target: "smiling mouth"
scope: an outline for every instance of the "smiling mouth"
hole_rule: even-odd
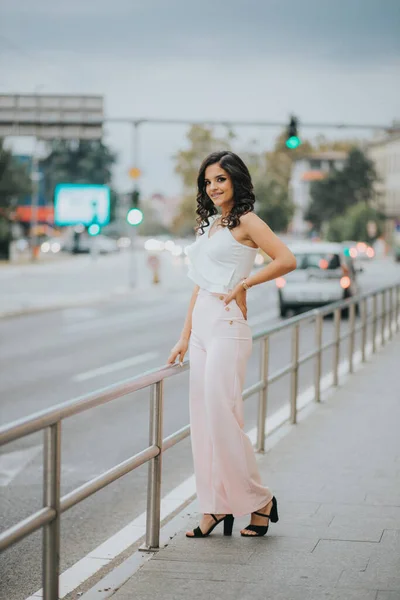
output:
[[[213,198],[221,196],[223,193],[219,193],[217,194],[213,194],[212,197]]]

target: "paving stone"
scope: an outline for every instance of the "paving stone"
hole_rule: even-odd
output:
[[[346,588],[340,589],[336,588],[300,586],[289,586],[279,587],[271,586],[267,583],[262,585],[244,584],[243,589],[243,600],[339,600],[376,600],[376,591],[357,590]]]
[[[395,574],[392,569],[385,570],[377,569],[368,570],[368,567],[366,571],[362,571],[354,569],[345,569],[340,577],[338,584],[338,587],[345,587],[367,589],[375,589],[385,591],[395,591],[400,593],[400,575],[398,571]]]
[[[315,516],[320,515],[331,517],[338,516],[347,517],[350,519],[359,519],[364,520],[372,518],[378,518],[387,524],[384,528],[391,529],[400,528],[400,506],[381,506],[378,513],[376,506],[364,503],[360,504],[328,503],[323,504],[319,504]]]
[[[213,598],[213,600],[244,600],[243,589],[243,582],[212,581],[192,579],[169,579],[166,583],[165,577],[158,575],[140,574],[130,581],[112,596],[112,600],[195,600],[208,599]]]
[[[400,592],[380,591],[379,590],[377,595],[376,600],[400,600]]]
[[[350,567],[362,569],[366,569],[371,556],[375,551],[377,544],[365,542],[365,543],[334,540],[320,540],[312,552],[313,557],[317,560],[331,564],[336,566],[340,564],[343,568]]]
[[[265,580],[271,584],[278,583],[289,585],[298,585],[303,583],[335,586],[338,581],[343,569],[325,565],[305,566],[300,565],[299,569],[292,568],[292,561],[287,560],[274,565],[273,570],[266,569],[265,565],[261,566],[241,565],[241,566],[209,563],[203,562],[202,563],[181,561],[150,561],[142,568],[141,572],[162,574],[166,580],[179,578],[186,579],[205,579],[211,581],[240,581],[248,583]]]

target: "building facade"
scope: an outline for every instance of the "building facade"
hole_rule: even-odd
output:
[[[369,158],[374,162],[377,173],[380,180],[376,185],[376,190],[378,193],[378,200],[379,206],[388,218],[389,223],[400,222],[400,133],[399,131],[382,139],[371,142],[368,146],[367,151]]]

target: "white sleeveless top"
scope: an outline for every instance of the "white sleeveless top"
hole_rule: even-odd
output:
[[[187,247],[185,251],[189,260],[188,277],[201,288],[214,293],[227,293],[231,290],[244,278],[248,277],[253,267],[258,249],[247,246],[237,241],[227,227],[219,228],[209,237],[210,228],[218,216],[210,217],[210,225],[204,229],[204,234],[198,236],[195,242]]]

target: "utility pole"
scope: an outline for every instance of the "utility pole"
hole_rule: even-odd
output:
[[[31,202],[30,240],[31,260],[34,261],[38,258],[37,239],[38,214],[39,198],[39,183],[40,179],[38,155],[37,149],[38,143],[37,137],[35,135],[31,164],[31,179],[32,183]]]
[[[140,120],[131,121],[132,129],[132,143],[131,168],[129,172],[134,181],[132,195],[132,199],[134,203],[134,208],[138,209],[138,202],[140,195],[140,187],[139,182],[141,174],[139,166],[139,127],[143,121]],[[136,229],[138,223],[134,222],[130,222],[128,215],[133,214],[129,211],[127,218],[131,226],[130,231],[131,246],[130,250],[129,281],[130,288],[136,287],[138,279],[137,259],[135,245],[136,247],[136,238],[137,234]]]

